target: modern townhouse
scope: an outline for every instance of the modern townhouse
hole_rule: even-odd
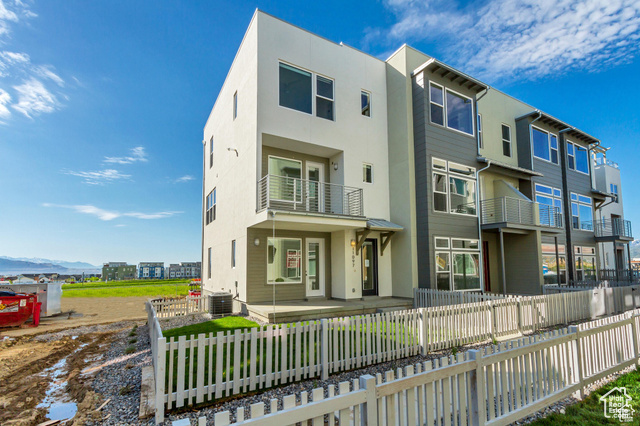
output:
[[[596,185],[590,157],[605,152],[597,139],[486,84],[404,44],[385,62],[345,45],[332,42],[256,10],[204,129],[203,152],[203,285],[205,292],[230,291],[237,300],[249,305],[328,298],[354,302],[368,296],[411,298],[416,287],[533,294],[540,293],[544,283],[595,279],[596,245],[604,237],[594,232],[594,212],[614,196]]]
[[[119,280],[136,279],[136,265],[129,265],[125,262],[109,262],[104,264],[103,263],[102,274],[101,276],[103,281],[112,280]]]
[[[165,274],[165,278],[171,278],[169,279],[180,278],[201,278],[201,262],[182,262],[179,264],[170,264],[166,269]]]
[[[141,262],[138,266],[138,279],[164,279],[165,273],[164,262]]]

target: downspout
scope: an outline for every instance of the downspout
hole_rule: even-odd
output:
[[[482,219],[481,204],[482,189],[480,185],[479,176],[481,172],[487,170],[491,165],[491,160],[487,158],[487,166],[481,169],[476,172],[476,183],[478,190],[478,194],[476,202],[477,206],[476,208],[478,220],[479,246],[480,254],[479,258],[480,262],[480,275],[481,293],[484,294],[484,287],[485,289],[484,277],[485,275],[484,266],[483,243],[482,238],[481,217]]]

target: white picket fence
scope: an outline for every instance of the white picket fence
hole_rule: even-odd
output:
[[[445,425],[505,425],[519,420],[573,394],[581,397],[587,385],[638,363],[639,319],[637,311],[609,318],[517,340],[430,361],[374,376],[365,375],[356,380],[328,386],[326,398],[324,387],[284,397],[281,409],[276,398],[270,404],[258,403],[252,404],[246,413],[244,408],[237,408],[233,424],[233,413],[228,411],[216,413],[212,424],[204,417],[198,418],[198,425],[226,426],[230,425],[275,426],[295,424],[330,425]]]
[[[187,296],[183,298],[168,298],[151,300],[150,302],[154,309],[157,317],[162,319],[167,318],[171,318],[179,316],[192,315],[209,312],[208,297],[204,295],[199,296]]]
[[[422,288],[416,288],[414,291],[414,308],[433,307],[472,303],[493,300],[499,300],[511,297],[496,294],[462,291],[450,291]]]

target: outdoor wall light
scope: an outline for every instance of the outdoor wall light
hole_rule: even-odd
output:
[[[336,171],[338,170],[338,163],[336,162],[331,163],[333,164],[333,168],[335,172]]]
[[[356,240],[354,239],[353,238],[350,242],[351,247],[355,248],[356,246]]]
[[[255,246],[259,246],[260,244],[260,240],[259,238],[255,238],[254,243]]]

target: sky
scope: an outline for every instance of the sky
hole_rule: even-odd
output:
[[[487,0],[467,3],[454,0],[392,0],[363,2],[239,1],[152,1],[0,0],[0,255],[82,261],[98,264],[109,261],[155,261],[174,262],[200,260],[202,187],[202,130],[256,7],[331,40],[346,43],[384,60],[404,42],[457,68],[596,137],[611,149],[608,157],[621,165],[625,216],[640,228],[639,163],[640,115],[636,109],[640,91],[640,57],[640,0]]]

